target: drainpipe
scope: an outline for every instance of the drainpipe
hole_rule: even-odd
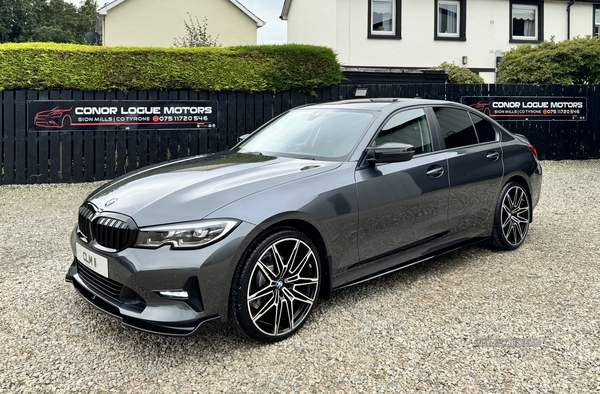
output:
[[[572,5],[576,2],[574,0],[570,0],[566,10],[568,15],[568,22],[567,20],[568,26],[568,40],[570,40],[570,33],[571,27],[570,14]]]

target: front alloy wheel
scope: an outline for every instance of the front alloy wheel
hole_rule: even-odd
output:
[[[305,321],[315,304],[319,293],[320,279],[320,266],[318,254],[311,240],[303,234],[293,229],[287,229],[273,233],[251,250],[246,259],[241,262],[236,272],[232,290],[232,308],[233,320],[242,331],[251,338],[267,342],[274,342],[288,337],[298,330]]]
[[[529,196],[526,190],[519,184],[515,182],[511,182],[504,187],[500,195],[496,209],[494,226],[492,237],[492,242],[496,247],[507,250],[512,250],[518,248],[524,241],[527,235],[531,218],[531,206]]]

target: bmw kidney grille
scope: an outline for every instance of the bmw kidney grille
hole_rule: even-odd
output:
[[[78,227],[81,234],[89,241],[94,240],[102,247],[115,250],[121,250],[128,246],[135,237],[136,230],[131,228],[129,224],[123,220],[107,216],[100,216],[96,217],[93,211],[86,206],[81,206],[78,215]]]

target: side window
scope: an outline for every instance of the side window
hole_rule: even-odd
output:
[[[386,123],[376,138],[375,143],[378,146],[391,142],[410,144],[415,147],[415,154],[430,152],[432,151],[431,135],[424,110],[420,108],[400,112],[392,116]]]
[[[471,119],[467,111],[453,108],[438,107],[434,109],[441,131],[441,136],[444,140],[447,149],[449,149],[476,144],[478,143],[477,136]]]
[[[480,143],[491,142],[496,141],[496,132],[494,126],[488,121],[482,117],[474,113],[470,113],[472,119],[475,126],[476,132]]]

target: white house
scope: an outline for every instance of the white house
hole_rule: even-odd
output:
[[[446,61],[465,66],[480,74],[486,82],[494,82],[497,61],[505,51],[522,43],[538,43],[553,37],[557,41],[579,36],[600,35],[600,1],[538,0],[285,0],[281,16],[282,20],[287,20],[288,42],[326,46],[335,50],[342,65],[350,67],[378,67],[429,68]]]
[[[197,17],[201,24],[206,17],[207,23],[207,32],[223,46],[244,45],[257,45],[257,29],[266,24],[236,0],[115,0],[100,8],[99,13],[102,24],[102,37],[103,45],[110,46],[149,46],[168,47],[173,46],[173,39],[183,37],[185,33],[184,21],[189,24],[190,16],[195,25]]]

